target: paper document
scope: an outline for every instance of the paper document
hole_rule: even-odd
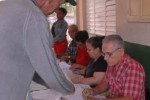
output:
[[[33,100],[61,100],[62,94],[52,89],[49,89],[45,90],[35,91],[31,93],[33,98]]]
[[[63,61],[61,62],[59,62],[60,69],[61,67],[62,69],[63,70],[68,70],[70,67],[70,65]]]

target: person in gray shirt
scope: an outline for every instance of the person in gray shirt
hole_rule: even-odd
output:
[[[52,49],[53,41],[52,35],[49,34],[50,32],[48,24],[46,17],[40,9],[30,0],[7,0],[5,1],[0,1],[0,44],[1,42],[0,49],[0,81],[0,100],[24,100],[26,96],[26,94],[29,89],[30,84],[32,80],[32,78],[35,72],[37,72],[46,83],[50,89],[51,88],[52,88],[64,94],[68,94],[69,93],[74,92],[74,88],[73,84],[68,81],[59,67],[56,61],[56,57]],[[42,0],[46,2],[48,2],[54,5],[51,5],[51,8],[53,8],[52,13],[62,2],[63,4],[62,0]]]

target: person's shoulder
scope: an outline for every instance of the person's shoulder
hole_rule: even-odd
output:
[[[63,21],[62,19],[63,23],[68,25],[68,23],[64,18]]]
[[[104,56],[101,55],[98,59],[97,61],[99,65],[100,64],[101,64],[107,67],[107,63],[104,59]]]
[[[39,15],[37,16],[42,15],[43,16],[44,15],[40,9],[31,1],[29,0],[30,1],[26,0],[21,0],[18,2],[14,0],[14,3],[16,4],[10,5],[14,7],[13,8],[17,10],[15,11],[19,13],[19,12],[23,13],[19,15],[25,15],[23,16],[27,15],[28,17],[29,13],[31,15]]]
[[[125,65],[131,69],[142,70],[143,70],[143,67],[140,62],[139,62],[128,55],[126,55],[126,60]]]
[[[101,71],[106,71],[107,67],[107,63],[104,59],[103,56],[98,57],[100,58],[94,63],[96,64],[94,64],[97,69]]]

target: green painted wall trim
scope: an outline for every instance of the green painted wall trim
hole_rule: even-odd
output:
[[[140,62],[143,66],[145,70],[146,76],[146,85],[149,89],[150,87],[150,46],[141,45],[139,44],[131,43],[126,41],[125,44],[125,49],[126,53],[130,55],[131,57]]]

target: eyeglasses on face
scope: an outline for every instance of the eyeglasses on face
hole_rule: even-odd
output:
[[[114,53],[120,49],[122,48],[118,48],[116,49],[111,52],[102,53],[102,54],[104,57],[108,56],[106,57],[111,57]]]

